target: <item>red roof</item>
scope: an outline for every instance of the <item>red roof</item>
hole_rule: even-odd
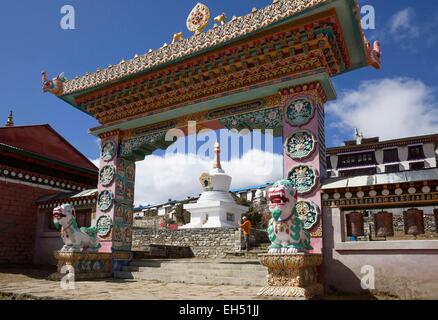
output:
[[[94,170],[98,170],[96,166],[59,134],[49,125],[44,125],[21,126],[7,127],[0,127],[0,142],[7,145],[48,158],[79,167]]]

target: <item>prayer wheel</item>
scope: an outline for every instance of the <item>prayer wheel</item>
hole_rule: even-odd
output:
[[[438,209],[434,209],[435,226],[436,233],[438,233]]]
[[[376,213],[374,216],[374,220],[376,232],[376,237],[390,237],[394,236],[393,218],[393,214],[391,212],[381,211],[383,212]]]
[[[347,236],[352,237],[357,237],[364,236],[364,221],[363,214],[359,212],[353,212],[346,215],[347,227]]]
[[[414,236],[425,233],[424,224],[423,212],[422,210],[414,209],[410,209],[404,212],[404,222],[405,234],[410,235],[414,235]]]

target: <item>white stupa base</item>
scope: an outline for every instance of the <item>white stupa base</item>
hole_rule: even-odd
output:
[[[191,219],[190,223],[180,227],[180,229],[210,228],[228,228],[239,227],[242,214],[248,211],[247,207],[238,205],[233,202],[223,201],[204,201],[193,204],[184,205],[184,209],[191,213]]]

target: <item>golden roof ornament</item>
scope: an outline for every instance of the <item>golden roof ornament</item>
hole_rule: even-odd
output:
[[[226,22],[226,17],[225,13],[222,13],[222,14],[214,18],[214,21],[219,23],[220,25],[224,25]]]
[[[181,32],[177,33],[176,33],[173,35],[172,44],[176,42],[181,41],[183,38],[183,33]]]
[[[8,127],[12,127],[14,126],[13,113],[11,110],[7,119],[6,125],[4,126]]]
[[[207,26],[210,20],[211,16],[210,9],[205,5],[201,3],[198,3],[192,10],[187,19],[187,26],[188,30],[195,33],[195,35],[199,35]]]

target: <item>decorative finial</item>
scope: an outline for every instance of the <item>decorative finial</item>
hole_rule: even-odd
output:
[[[213,165],[213,169],[217,169],[222,170],[220,159],[220,145],[217,141],[214,146],[214,153],[215,153]]]
[[[359,131],[356,127],[355,129],[355,134],[356,144],[361,146],[362,142],[364,136],[362,132],[359,133]]]
[[[371,46],[371,44],[364,35],[364,41],[366,46],[366,50],[368,63],[371,67],[372,66],[377,69],[380,69],[382,64],[382,53],[380,45],[380,43],[378,40],[374,41],[373,46]]]
[[[183,33],[181,32],[177,33],[176,32],[173,36],[172,43],[173,44],[176,42],[181,41],[183,38]]]
[[[9,127],[13,127],[14,125],[13,115],[13,111],[10,111],[9,115],[7,119],[6,125],[4,126]]]
[[[222,14],[214,18],[214,21],[219,23],[220,25],[224,25],[226,22],[226,17],[225,13],[222,13]]]
[[[210,9],[205,5],[201,3],[198,3],[192,10],[187,19],[187,26],[188,30],[195,33],[195,35],[199,35],[207,26],[211,17]]]

